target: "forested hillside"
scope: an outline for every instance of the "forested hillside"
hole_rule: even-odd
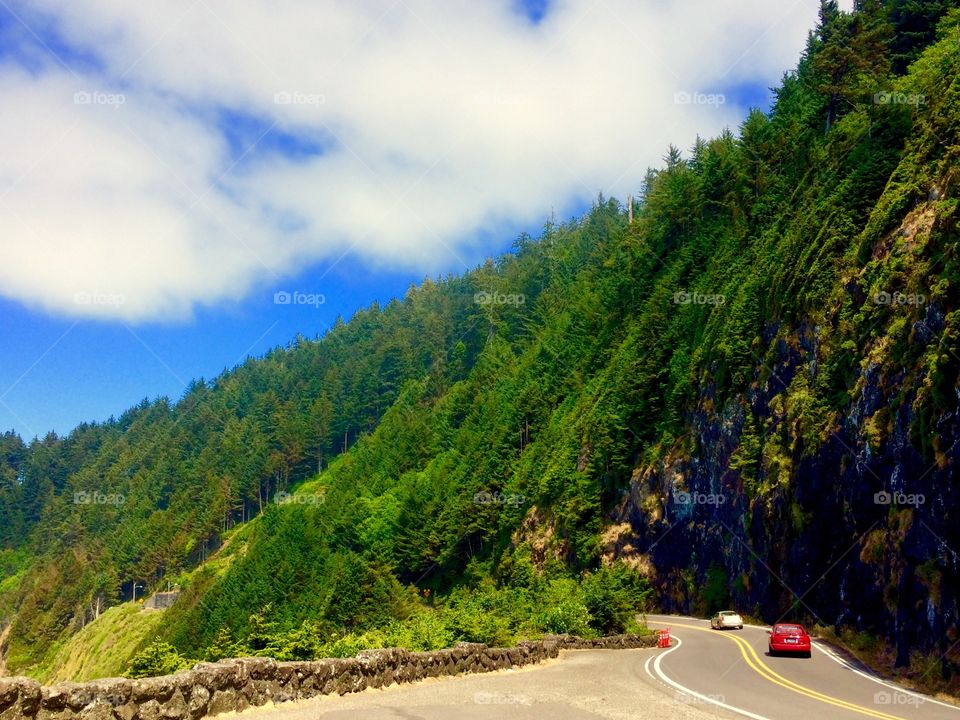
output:
[[[241,651],[302,658],[387,641],[434,647],[463,639],[499,642],[540,632],[606,632],[623,628],[642,599],[666,609],[703,612],[728,604],[768,621],[790,617],[887,640],[905,665],[913,652],[941,659],[939,670],[949,676],[960,656],[949,649],[960,630],[960,488],[954,480],[960,437],[957,190],[960,179],[960,11],[948,0],[860,0],[851,15],[827,0],[798,68],[784,77],[771,112],[753,111],[740,128],[684,150],[669,147],[662,167],[648,172],[633,213],[602,196],[587,215],[518,239],[512,252],[468,273],[411,288],[402,300],[367,308],[321,338],[297,341],[191,387],[180,401],[145,401],[117,419],[27,443],[11,433],[0,438],[0,620],[12,623],[6,658],[10,670],[49,676],[62,643],[111,606],[176,582],[184,592],[162,622],[155,657],[214,658]]]

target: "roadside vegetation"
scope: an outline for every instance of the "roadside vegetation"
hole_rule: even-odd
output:
[[[239,657],[264,656],[283,661],[355,656],[360,650],[400,647],[415,651],[439,650],[466,641],[501,647],[550,634],[570,634],[588,638],[627,632],[645,634],[651,632],[637,620],[638,613],[647,609],[651,592],[646,581],[627,567],[620,565],[584,575],[579,582],[567,577],[548,579],[541,576],[525,587],[499,588],[488,582],[477,588],[456,590],[435,603],[411,587],[406,591],[411,597],[397,599],[407,605],[404,619],[392,619],[363,629],[339,635],[334,627],[309,621],[287,631],[270,604],[247,618],[245,638],[237,639],[228,625],[223,625],[198,659],[209,661]],[[166,674],[189,667],[196,661],[186,658],[174,646],[156,638],[134,658],[125,672],[132,678]]]

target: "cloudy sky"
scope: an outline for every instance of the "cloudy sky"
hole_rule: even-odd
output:
[[[687,148],[698,133],[706,137],[739,124],[750,105],[768,106],[770,88],[795,62],[816,17],[817,0],[553,0],[381,0],[243,0],[147,0],[0,0],[0,429],[11,427],[28,437],[116,413],[145,396],[179,396],[187,380],[214,374],[295,335],[320,335],[337,314],[396,295],[425,275],[461,271],[506,248],[521,229],[535,231],[553,211],[562,218],[582,211],[599,192],[621,198],[637,190],[646,168],[657,164],[669,142]],[[324,303],[297,307],[274,304],[275,292],[296,290],[321,296]]]

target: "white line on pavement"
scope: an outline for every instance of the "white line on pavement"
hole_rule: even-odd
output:
[[[674,636],[676,646],[656,656],[653,666],[653,670],[662,681],[680,691],[703,701],[755,720],[770,720],[765,717],[731,705],[688,688],[668,677],[659,666],[663,658],[680,648],[682,641]],[[647,659],[644,667],[649,676],[656,679],[650,668],[650,664],[653,657]]]
[[[956,711],[960,711],[959,707],[935,699],[927,695],[914,692],[900,686],[887,682],[880,678],[862,671],[855,667],[831,650],[824,647],[815,642],[811,644],[822,653],[834,661],[858,675],[892,690],[913,697],[917,698],[925,702],[933,703]]]
[[[960,712],[960,707],[952,704],[937,700],[928,695],[911,691],[901,686],[888,682],[877,676],[861,670],[852,665],[832,650],[817,642],[812,642],[812,646],[835,662],[862,677],[889,689],[915,698]],[[769,626],[764,626],[747,623],[743,626],[764,630],[769,630]],[[696,619],[673,615],[665,617],[680,620],[698,620]]]

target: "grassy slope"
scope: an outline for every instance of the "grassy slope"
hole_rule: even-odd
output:
[[[142,643],[154,634],[163,618],[164,611],[154,610],[142,610],[140,603],[130,602],[110,608],[58,649],[50,666],[38,670],[34,675],[43,682],[80,681],[120,676]]]
[[[31,676],[45,683],[65,681],[83,681],[109,677],[123,676],[133,656],[158,635],[165,610],[142,610],[140,603],[129,602],[109,609],[52,653],[48,662],[29,672]],[[218,577],[226,571],[238,552],[242,554],[247,533],[256,521],[247,525],[236,528],[226,534],[223,546],[205,563],[200,565],[192,572],[177,578],[177,584],[188,585],[196,578],[205,575]]]

